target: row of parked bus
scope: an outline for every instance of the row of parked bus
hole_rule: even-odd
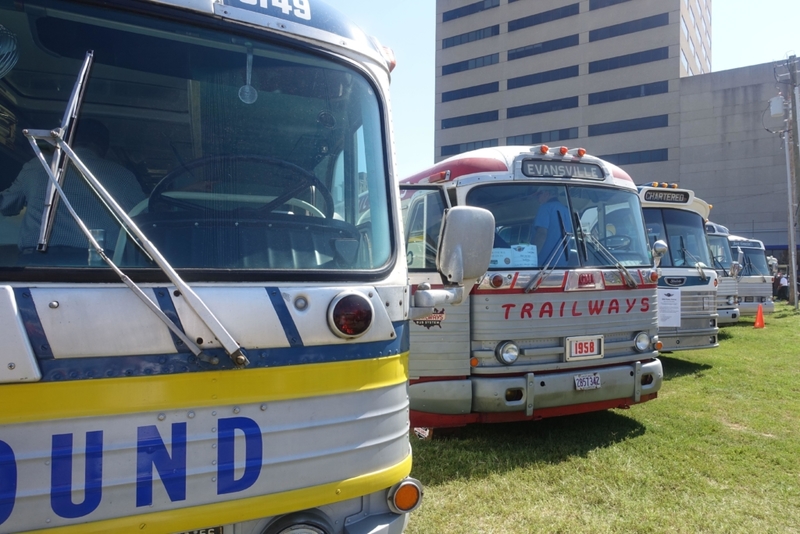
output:
[[[630,406],[656,398],[664,377],[658,353],[718,347],[719,324],[731,323],[763,306],[764,313],[772,312],[772,279],[767,269],[763,243],[728,234],[726,227],[708,222],[711,206],[688,190],[661,183],[636,186],[626,171],[577,149],[503,146],[456,155],[400,183],[412,290],[439,283],[434,265],[442,214],[451,206],[481,207],[491,211],[495,219],[495,235],[490,268],[462,306],[437,309],[434,315],[415,321],[411,328],[410,381],[411,424],[429,436],[428,428],[458,426],[479,422],[519,421]]]
[[[0,0],[0,335],[0,532],[275,534],[399,534],[422,499],[422,486],[411,475],[411,427],[457,426],[480,421],[517,421],[633,405],[655,398],[664,378],[658,351],[716,345],[715,273],[701,244],[702,230],[680,231],[708,216],[682,217],[671,210],[695,204],[691,193],[637,185],[623,170],[575,148],[515,147],[461,155],[397,185],[388,90],[394,60],[390,52],[320,0]]]

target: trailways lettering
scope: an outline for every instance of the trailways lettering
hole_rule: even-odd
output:
[[[500,306],[505,310],[503,319],[533,319],[538,313],[538,318],[569,317],[579,317],[585,314],[592,316],[604,314],[617,314],[644,313],[650,310],[649,297],[628,299],[592,300],[581,302],[575,301],[569,307],[567,302],[555,303],[547,301],[541,304],[537,311],[534,304],[529,302],[520,305],[509,303]]]
[[[84,473],[73,473],[73,434],[53,434],[51,453],[50,502],[53,512],[63,518],[82,518],[94,512],[101,503],[103,488],[103,430],[86,432],[85,463]],[[131,479],[136,481],[136,508],[149,507],[153,502],[153,470],[157,470],[169,498],[173,502],[187,500],[187,423],[174,423],[171,427],[171,455],[157,428],[153,425],[137,427],[136,458],[136,472],[131,474]],[[247,489],[256,482],[261,472],[263,449],[261,429],[254,420],[245,417],[221,418],[218,423],[217,471],[217,495],[236,493]],[[16,502],[19,472],[15,451],[5,442],[0,439],[0,526],[10,517]],[[234,440],[237,432],[244,434],[245,470],[239,479],[235,478]],[[83,500],[77,503],[73,501],[73,483],[82,476],[85,482]]]

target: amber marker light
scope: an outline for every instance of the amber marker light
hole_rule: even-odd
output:
[[[387,503],[392,512],[399,514],[408,513],[414,510],[420,505],[423,495],[423,491],[421,483],[417,480],[410,477],[404,480],[390,489],[387,499]]]
[[[565,146],[561,146],[559,149],[559,153],[563,156],[567,155],[568,152],[568,148]]]
[[[549,151],[549,147],[546,145],[541,145],[540,150],[541,154],[547,154]]]
[[[659,276],[657,271],[656,270],[652,270],[651,272],[650,270],[649,278],[651,282],[657,282]]]
[[[471,367],[477,367],[479,362],[478,358],[477,357],[473,357],[470,359],[470,363]]]
[[[586,155],[586,150],[583,148],[579,148],[577,151],[577,155],[580,157],[582,157]]]
[[[663,348],[663,344],[661,341],[657,341],[655,344],[655,349],[659,351]]]

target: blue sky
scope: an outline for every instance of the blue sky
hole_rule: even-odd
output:
[[[433,164],[434,102],[435,0],[328,0],[329,4],[338,9],[366,31],[394,50],[399,65],[393,73],[391,90],[399,177],[405,177]],[[800,56],[800,36],[797,28],[800,23],[800,0],[761,0],[757,2],[741,0],[718,0],[712,3],[712,69],[716,71],[781,60],[793,52]]]

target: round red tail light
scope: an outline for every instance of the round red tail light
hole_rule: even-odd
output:
[[[371,301],[358,292],[346,292],[338,295],[332,300],[328,310],[328,323],[333,333],[342,338],[355,338],[359,337],[368,331],[373,321],[374,313]]]
[[[501,274],[496,274],[491,277],[490,282],[491,287],[496,288],[501,288],[504,282],[504,278]]]

